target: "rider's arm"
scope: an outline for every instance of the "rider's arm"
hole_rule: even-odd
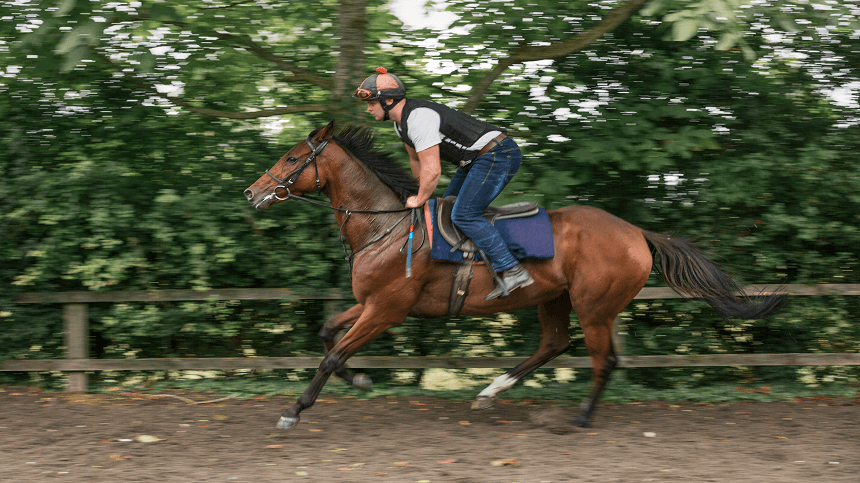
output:
[[[415,149],[404,143],[407,152],[409,157],[411,170],[414,178],[419,179],[420,177],[420,163],[418,155]]]
[[[417,208],[422,206],[432,195],[437,186],[441,173],[441,163],[439,153],[439,146],[438,144],[418,152],[406,145],[406,148],[410,158],[410,163],[413,174],[419,179],[419,191],[417,195],[409,197],[406,204],[406,208]]]

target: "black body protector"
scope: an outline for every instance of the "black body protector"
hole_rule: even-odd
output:
[[[440,115],[440,131],[442,135],[442,141],[440,145],[440,158],[459,166],[467,164],[476,157],[480,149],[468,149],[484,135],[493,131],[497,131],[507,134],[506,130],[475,118],[469,115],[435,102],[418,99],[406,99],[402,113],[400,126],[395,125],[396,133],[406,145],[415,148],[409,137],[408,117],[415,108],[430,108]]]

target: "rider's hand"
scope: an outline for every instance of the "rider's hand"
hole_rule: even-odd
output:
[[[418,196],[411,196],[407,198],[406,204],[406,208],[419,208],[423,206],[424,202],[419,200]]]

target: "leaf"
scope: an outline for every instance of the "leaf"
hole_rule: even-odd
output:
[[[727,32],[722,34],[722,35],[715,47],[716,50],[724,51],[729,50],[735,46],[740,38],[741,38],[741,34],[738,32]]]
[[[141,435],[136,438],[138,442],[147,443],[151,443],[155,442],[164,441],[164,439],[149,435]]]
[[[153,73],[157,62],[156,56],[151,53],[147,52],[141,56],[139,68],[141,72],[146,73]]]
[[[166,1],[162,3],[157,3],[153,5],[149,13],[150,17],[157,20],[168,21],[184,21],[183,17],[178,14],[175,8],[168,5]]]
[[[686,18],[678,21],[673,24],[673,41],[686,41],[690,39],[698,33],[698,22],[694,19]]]
[[[71,72],[86,56],[89,52],[89,49],[85,46],[81,45],[72,50],[68,55],[67,53],[60,67],[60,73],[66,73]]]
[[[642,16],[649,17],[654,15],[664,8],[666,1],[664,0],[652,0],[645,5],[639,12]]]
[[[514,459],[498,459],[491,462],[492,466],[500,467],[503,466],[519,466],[519,464],[518,460]]]
[[[55,17],[65,16],[73,9],[76,3],[76,0],[64,0],[58,9],[54,14]]]
[[[78,33],[74,30],[73,30],[66,33],[57,45],[54,51],[58,54],[67,54],[79,45],[80,41],[80,37]]]
[[[272,445],[268,445],[267,444],[266,449],[282,449],[283,446],[279,444],[273,444]]]
[[[756,60],[757,56],[755,52],[745,40],[742,37],[738,42],[738,43],[744,55],[744,59],[748,62],[752,62]]]
[[[464,426],[471,425],[472,423],[468,421],[459,421],[459,424]]]
[[[59,54],[67,54],[80,45],[88,45],[97,43],[102,32],[102,27],[98,24],[94,22],[89,22],[76,27],[65,34],[55,48],[55,52]]]

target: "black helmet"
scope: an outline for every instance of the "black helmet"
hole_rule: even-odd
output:
[[[388,73],[384,67],[377,67],[376,73],[365,79],[362,83],[356,90],[352,97],[360,99],[365,101],[378,100],[389,98],[394,99],[401,99],[405,98],[406,90],[404,85],[396,75]]]

